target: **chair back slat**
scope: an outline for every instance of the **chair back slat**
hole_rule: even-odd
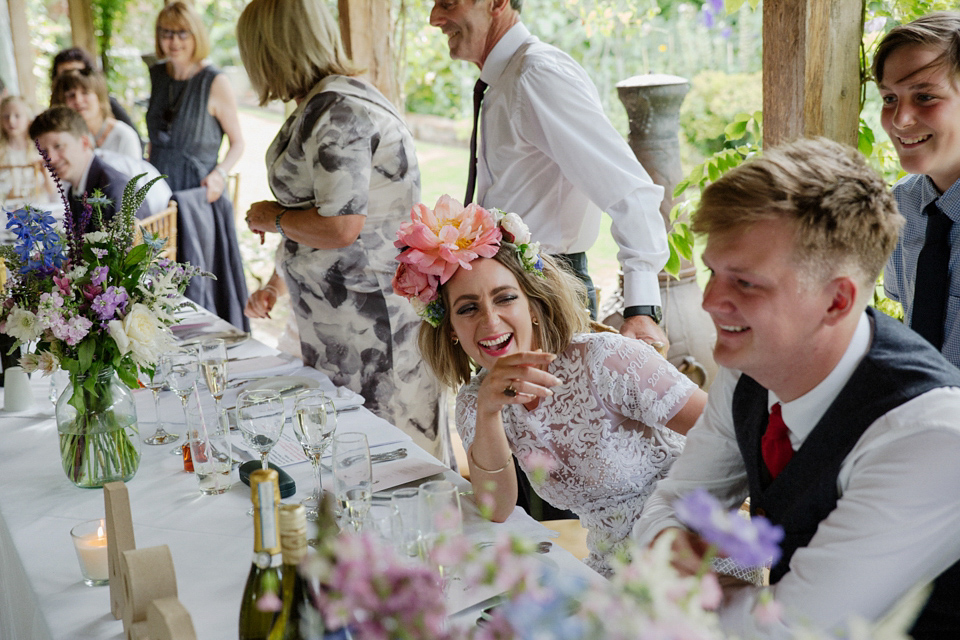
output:
[[[171,200],[167,209],[140,221],[140,225],[147,230],[160,236],[166,239],[165,247],[161,253],[162,256],[172,261],[176,261],[177,249],[177,216],[178,210],[176,201]]]

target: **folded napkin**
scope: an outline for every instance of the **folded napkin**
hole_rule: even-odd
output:
[[[228,373],[231,378],[260,377],[283,375],[292,373],[302,368],[304,364],[298,359],[281,355],[279,356],[251,357],[228,362]]]

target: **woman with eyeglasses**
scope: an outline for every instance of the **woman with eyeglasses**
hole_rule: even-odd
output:
[[[219,69],[204,61],[210,51],[209,35],[200,17],[186,2],[178,1],[169,4],[160,11],[156,23],[156,54],[161,60],[150,68],[152,92],[146,118],[150,142],[149,159],[166,178],[174,192],[204,186],[207,191],[207,202],[215,202],[224,194],[227,184],[227,176],[242,154],[244,146],[238,115],[235,95],[227,78]],[[219,151],[224,133],[228,140],[229,148],[222,161],[218,162]]]

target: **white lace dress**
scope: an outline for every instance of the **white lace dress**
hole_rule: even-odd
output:
[[[665,426],[696,390],[696,386],[645,343],[610,333],[578,335],[550,366],[548,371],[563,382],[531,412],[521,405],[508,405],[502,412],[506,435],[512,450],[539,494],[553,505],[575,511],[588,532],[587,543],[590,553],[585,563],[604,575],[611,573],[607,559],[621,547],[639,517],[645,501],[683,449],[685,438]],[[467,449],[472,445],[475,433],[477,392],[487,371],[481,370],[457,395],[457,427]],[[535,483],[527,458],[534,453],[548,456],[553,468],[542,483]]]

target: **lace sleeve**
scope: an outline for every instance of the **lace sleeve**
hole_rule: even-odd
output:
[[[465,450],[469,450],[475,436],[478,390],[484,375],[480,374],[473,377],[470,382],[462,386],[457,396],[456,403],[456,426]]]
[[[651,427],[666,430],[666,424],[684,405],[698,387],[644,342],[612,334],[591,334],[586,337],[587,359],[591,377],[594,382],[598,396],[612,407],[618,407],[623,414]]]

